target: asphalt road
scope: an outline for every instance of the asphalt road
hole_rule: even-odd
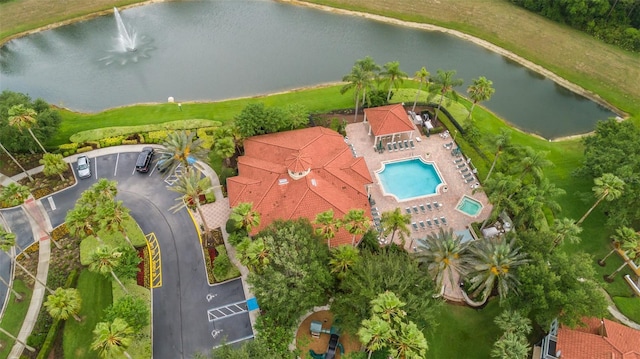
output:
[[[205,353],[225,340],[230,343],[252,338],[253,334],[245,301],[245,296],[240,279],[230,281],[220,285],[210,286],[207,282],[203,256],[194,224],[186,210],[175,213],[170,210],[179,194],[168,190],[163,175],[153,170],[146,174],[136,173],[134,169],[137,153],[122,153],[91,158],[92,177],[79,180],[74,186],[45,198],[41,201],[49,216],[52,226],[56,227],[64,222],[67,211],[72,208],[80,194],[100,178],[118,181],[118,197],[128,207],[145,234],[155,233],[161,250],[162,272],[162,286],[152,290],[153,310],[153,344],[154,358],[161,359],[191,358],[197,352]],[[10,212],[7,220],[14,231],[14,223],[23,230],[20,217]]]

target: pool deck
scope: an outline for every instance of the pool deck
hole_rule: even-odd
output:
[[[442,138],[437,134],[429,137],[421,136],[416,129],[413,135],[414,149],[399,150],[390,152],[386,149],[382,154],[378,153],[374,147],[374,137],[368,134],[367,127],[363,122],[349,124],[346,128],[348,143],[352,144],[358,157],[364,157],[374,183],[371,188],[371,196],[379,213],[391,211],[399,207],[406,214],[405,208],[417,206],[419,213],[412,212],[412,222],[416,222],[419,228],[416,232],[410,224],[411,232],[411,237],[406,239],[405,248],[409,251],[413,251],[415,246],[414,239],[423,238],[430,233],[438,231],[438,226],[434,225],[430,229],[426,223],[426,219],[430,219],[433,224],[433,218],[445,217],[448,224],[445,228],[449,227],[455,230],[467,229],[471,222],[482,221],[489,216],[492,208],[485,194],[481,190],[474,193],[471,185],[480,181],[473,181],[465,184],[459,171],[453,160],[464,157],[452,157],[450,149],[446,149],[444,145],[452,142],[452,137]],[[439,193],[417,199],[398,202],[393,196],[384,196],[381,186],[378,182],[375,172],[381,169],[383,161],[398,160],[420,156],[425,162],[434,162],[445,184],[439,187]],[[463,194],[475,199],[483,204],[483,209],[477,217],[471,217],[455,209]],[[435,200],[443,205],[439,210],[434,209],[425,213],[420,210],[419,204],[433,203]],[[426,230],[420,228],[419,221],[425,221]],[[394,238],[395,243],[401,244],[401,240]],[[416,137],[420,137],[421,141],[417,142]],[[447,186],[447,191],[442,190]]]

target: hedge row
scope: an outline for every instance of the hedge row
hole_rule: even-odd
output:
[[[42,347],[38,353],[36,359],[44,359],[48,358],[51,351],[55,342],[62,320],[58,319],[54,319],[53,323],[48,332]],[[79,275],[78,271],[75,269],[70,272],[70,273],[65,284],[65,288],[69,288],[74,287],[77,279]]]

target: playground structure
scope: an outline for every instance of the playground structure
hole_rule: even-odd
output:
[[[344,349],[342,345],[339,341],[340,334],[339,333],[339,329],[333,326],[328,330],[322,328],[322,323],[318,321],[312,321],[310,324],[310,330],[312,338],[320,338],[321,334],[329,334],[330,337],[327,349],[325,353],[320,354],[310,349],[309,353],[312,359],[335,359],[336,355],[336,349],[340,349],[340,354],[343,355],[344,353]]]

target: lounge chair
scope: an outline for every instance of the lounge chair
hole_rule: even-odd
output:
[[[425,230],[426,228],[426,227],[423,221],[419,221],[419,222],[421,229]]]
[[[469,169],[470,168],[466,167],[461,170],[459,172],[463,174],[469,171]]]
[[[430,219],[426,219],[427,226],[428,225],[431,229],[433,226],[433,225]]]
[[[418,207],[416,206],[414,206],[412,207],[415,214],[419,214]]]
[[[445,225],[448,225],[447,221],[445,217],[440,217],[440,221]]]
[[[465,167],[466,167],[466,163],[459,163],[461,164],[457,164],[456,167],[458,169]]]
[[[406,213],[411,215],[412,214],[411,211],[410,207],[406,207]]]
[[[396,142],[393,142],[392,145],[394,149],[395,152],[396,150],[397,152],[398,148],[396,144]]]
[[[418,231],[418,229],[419,229],[417,224],[416,222],[412,222],[412,226],[414,230],[414,231]]]
[[[449,143],[442,145],[445,147],[443,148],[450,149],[451,149],[452,145],[453,147],[453,142],[449,142]]]
[[[441,209],[443,205],[441,203],[435,202],[433,204],[435,208],[439,210]]]
[[[407,149],[409,149],[409,145],[408,140],[404,140],[404,147]]]
[[[391,143],[387,143],[387,148],[390,153],[393,149]]]
[[[433,209],[430,203],[427,203],[426,205],[430,212],[432,209]]]
[[[461,158],[457,158],[459,159],[454,159],[453,162],[454,164],[458,164],[464,160]]]
[[[404,150],[404,148],[402,142],[403,141],[398,141],[397,143],[400,150]]]
[[[409,144],[411,149],[415,149],[415,146],[413,140],[409,140]]]
[[[466,184],[468,183],[477,180],[472,176],[469,177],[464,180],[465,185]]]
[[[433,218],[433,223],[434,221],[435,225],[440,226],[440,222],[439,222],[438,218]]]
[[[426,213],[426,210],[423,204],[420,204],[419,206],[423,214]]]
[[[375,211],[375,212],[379,212],[378,208],[376,207],[372,207],[372,212]],[[372,203],[372,204],[376,204],[374,203],[376,202]]]

